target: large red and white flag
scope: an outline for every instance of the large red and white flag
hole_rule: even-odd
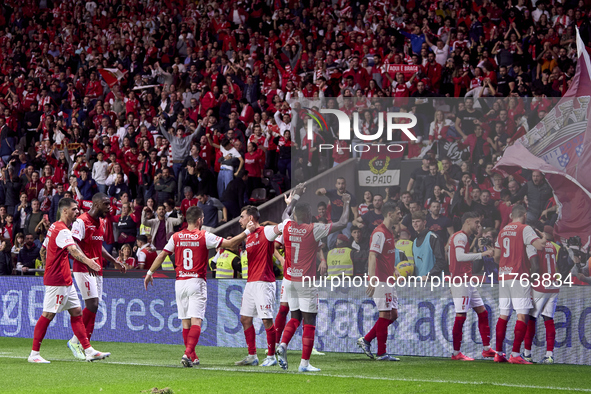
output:
[[[577,45],[578,57],[576,73],[568,90],[553,109],[534,127],[507,149],[495,167],[511,174],[521,168],[532,170],[540,170],[545,176],[554,193],[558,208],[559,216],[555,226],[555,232],[558,236],[566,238],[577,235],[581,236],[584,243],[591,238],[591,125],[588,124],[591,98],[591,61],[577,29]]]
[[[99,72],[109,87],[113,87],[114,85],[118,83],[119,80],[123,79],[124,75],[119,69],[105,68],[101,69],[99,69]]]

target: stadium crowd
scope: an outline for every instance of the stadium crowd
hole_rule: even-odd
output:
[[[493,236],[507,222],[512,203],[526,202],[529,222],[552,226],[556,217],[552,191],[538,171],[508,177],[493,171],[493,164],[506,146],[522,135],[551,108],[551,98],[564,95],[576,70],[575,25],[588,43],[591,28],[584,0],[555,2],[520,0],[491,2],[381,1],[226,1],[194,3],[182,0],[85,1],[5,0],[0,8],[0,153],[2,172],[0,187],[0,222],[3,238],[0,259],[0,274],[11,274],[16,266],[24,273],[35,266],[46,230],[56,219],[59,198],[73,197],[88,211],[93,194],[101,190],[112,198],[104,246],[134,267],[146,269],[146,255],[162,250],[171,232],[184,226],[183,215],[194,204],[204,208],[206,227],[213,228],[238,216],[249,200],[262,201],[272,189],[276,195],[288,188],[292,179],[302,181],[353,156],[346,141],[337,141],[331,127],[315,129],[311,140],[304,130],[308,120],[300,101],[319,99],[329,108],[361,112],[360,128],[364,134],[375,134],[380,106],[369,101],[376,98],[399,111],[415,113],[419,121],[414,133],[420,138],[407,144],[406,157],[422,157],[422,167],[414,172],[405,191],[392,186],[382,195],[366,192],[353,198],[350,223],[344,231],[326,240],[325,256],[338,247],[348,247],[356,275],[367,270],[367,239],[380,220],[380,205],[387,200],[398,201],[403,217],[398,236],[406,248],[427,229],[439,234],[433,274],[445,270],[443,248],[449,235],[460,228],[459,217],[468,210],[482,213],[484,230],[475,239]],[[346,186],[343,181],[333,190],[320,190],[316,193],[329,199],[318,205],[318,222],[338,218],[338,201]],[[457,142],[467,153],[454,163],[435,149],[439,141]],[[466,97],[457,107],[443,112],[427,106],[429,97]],[[334,144],[334,150],[326,156],[317,149],[320,143]],[[482,98],[491,104],[485,109],[477,101]],[[487,247],[479,240],[473,248]]]

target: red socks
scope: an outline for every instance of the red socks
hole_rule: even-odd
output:
[[[83,311],[82,316],[83,322],[88,340],[90,340],[91,336],[93,333],[95,322],[96,317],[96,313],[92,312],[86,308]]]
[[[187,341],[190,329],[187,329],[183,328],[182,333],[184,345],[187,346]]]
[[[285,328],[287,315],[289,312],[289,307],[287,306],[280,306],[278,313],[275,320],[274,324],[276,331],[276,340],[280,340],[284,329]]]
[[[246,341],[248,348],[248,354],[251,355],[255,355],[256,353],[256,333],[254,327],[255,326],[252,326],[245,330],[244,329],[244,333]]]
[[[478,324],[479,330],[481,337],[483,346],[490,346],[490,329],[488,317],[488,313],[485,309],[484,311],[478,314],[477,313],[478,319]]]
[[[527,331],[527,323],[523,322],[524,321],[517,320],[514,332],[515,333],[512,351],[515,353],[520,353],[521,347],[521,345],[524,339],[525,335]]]
[[[198,325],[192,325],[190,329],[186,330],[188,331],[185,354],[188,356],[190,356],[194,354],[196,345],[197,345],[201,331],[201,327]],[[183,335],[185,330],[184,328],[183,333]]]
[[[526,334],[524,340],[524,345],[525,349],[531,351],[533,342],[533,339],[536,333],[536,319],[535,319],[530,316],[527,326]]]
[[[274,325],[267,329],[266,330],[267,339],[268,345],[268,356],[272,356],[275,354],[276,336],[276,329]]]
[[[315,326],[306,324],[305,323],[303,327],[302,346],[302,360],[309,360],[311,355],[312,350],[314,345],[315,330]]]
[[[40,316],[35,326],[34,332],[34,336],[32,350],[35,351],[39,351],[41,343],[46,333],[48,327],[51,321],[44,316]]]
[[[368,342],[370,342],[377,337],[376,336],[378,322],[380,318],[378,318],[378,319],[370,331],[366,334],[365,339]]]
[[[505,339],[507,324],[508,324],[508,320],[506,320],[499,318],[497,322],[496,329],[496,351],[499,352],[503,352],[503,343]]]
[[[466,319],[466,316],[456,316],[455,318],[454,325],[452,330],[453,342],[453,347],[454,351],[460,351],[462,338],[463,334],[463,326]]]
[[[292,318],[291,318],[287,324],[284,330],[283,335],[280,342],[288,345],[300,324],[299,320]]]
[[[386,353],[386,347],[388,331],[388,326],[393,323],[393,321],[385,318],[378,318],[376,325],[376,334],[378,346],[377,355],[382,355]]]
[[[552,351],[554,350],[555,342],[555,334],[556,336],[555,324],[553,319],[549,320],[547,320],[543,323],[545,323],[546,333],[547,351]]]
[[[91,346],[89,340],[87,336],[85,327],[83,321],[83,316],[71,316],[71,324],[74,334],[78,339],[83,348],[86,349]]]

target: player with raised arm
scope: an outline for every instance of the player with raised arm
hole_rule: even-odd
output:
[[[365,337],[358,338],[357,344],[367,356],[378,361],[399,361],[401,360],[386,353],[387,344],[388,328],[397,318],[398,299],[394,283],[389,283],[387,279],[393,275],[397,278],[400,275],[396,267],[399,262],[407,260],[403,252],[395,248],[396,240],[392,229],[401,222],[402,217],[400,207],[392,202],[387,202],[382,206],[383,222],[375,228],[370,237],[370,248],[368,260],[368,269],[369,285],[366,290],[366,294],[373,298],[379,312],[379,316],[374,326]],[[371,341],[377,337],[378,349],[376,358],[371,351]],[[372,283],[371,278],[376,278],[379,282],[375,288]]]
[[[77,293],[73,283],[70,271],[69,255],[78,261],[86,265],[94,271],[100,271],[100,266],[96,261],[88,258],[76,243],[69,228],[76,218],[79,212],[78,203],[70,198],[62,198],[57,206],[60,213],[60,220],[51,225],[42,246],[47,249],[46,266],[43,280],[45,287],[43,307],[43,312],[35,326],[32,350],[28,358],[30,363],[50,363],[39,354],[41,343],[51,322],[57,313],[66,310],[70,313],[72,329],[83,347],[86,361],[100,360],[108,357],[111,353],[99,352],[90,345],[83,322],[82,311]]]
[[[525,350],[522,358],[533,363],[531,352],[533,340],[536,333],[536,321],[540,314],[543,316],[545,328],[547,351],[540,364],[554,364],[553,353],[556,333],[554,321],[554,315],[557,304],[559,289],[555,282],[557,271],[556,263],[558,252],[555,245],[551,241],[553,237],[553,228],[550,226],[544,226],[543,230],[545,236],[548,240],[545,245],[543,250],[538,251],[532,246],[527,246],[527,251],[532,267],[532,271],[539,275],[538,279],[533,281],[533,292],[532,296],[534,305],[529,314],[529,319],[524,344]]]
[[[330,234],[341,230],[347,226],[351,197],[347,193],[341,196],[344,205],[340,219],[335,223],[311,223],[312,215],[310,205],[306,203],[296,203],[305,190],[305,185],[299,184],[296,190],[292,200],[284,212],[283,230],[285,246],[285,268],[284,277],[289,280],[283,291],[286,291],[291,315],[291,319],[286,326],[277,353],[281,369],[288,369],[286,354],[287,347],[302,318],[304,322],[302,342],[302,357],[298,371],[303,372],[317,372],[321,370],[312,366],[309,362],[314,343],[316,317],[318,309],[318,289],[310,284],[306,287],[303,282],[304,277],[313,278],[316,273],[316,261],[320,240]],[[293,209],[293,221],[288,215]]]
[[[545,235],[540,239],[532,227],[525,224],[526,218],[526,210],[524,206],[519,204],[512,207],[511,217],[512,221],[501,230],[495,244],[494,259],[499,265],[499,301],[500,315],[496,327],[496,354],[494,358],[494,362],[507,362],[517,364],[532,364],[521,356],[520,349],[527,330],[527,324],[529,311],[533,307],[530,282],[529,284],[530,262],[526,253],[526,246],[531,245],[537,250],[543,250],[546,243]],[[511,357],[507,360],[503,351],[503,345],[505,338],[508,321],[513,309],[517,312],[517,320],[515,328],[515,333]]]
[[[259,361],[256,352],[256,333],[253,323],[253,318],[257,316],[262,319],[266,331],[268,348],[267,356],[261,365],[262,367],[278,365],[275,355],[276,339],[276,332],[273,322],[273,310],[276,300],[276,286],[273,268],[274,240],[280,235],[284,224],[261,226],[259,222],[260,215],[257,208],[253,206],[242,207],[239,223],[245,229],[249,223],[254,223],[254,230],[247,236],[245,248],[248,261],[248,278],[244,290],[240,312],[240,321],[243,327],[249,355],[234,365],[258,365]]]
[[[483,346],[482,356],[485,358],[494,357],[496,353],[490,348],[490,329],[487,311],[477,288],[471,284],[473,262],[480,259],[493,256],[493,248],[481,253],[469,253],[470,247],[469,237],[477,234],[480,226],[480,214],[475,212],[466,212],[462,217],[462,229],[451,236],[449,243],[448,258],[450,266],[451,280],[451,293],[455,307],[456,314],[452,332],[453,340],[453,349],[452,360],[473,361],[474,359],[463,355],[460,351],[463,333],[463,326],[466,320],[468,310],[472,309],[478,314],[478,324]],[[456,286],[454,278],[460,278],[461,285]]]
[[[208,258],[208,249],[214,249],[218,247],[233,249],[237,247],[248,234],[248,230],[230,240],[224,239],[209,232],[201,229],[203,222],[203,210],[196,206],[191,206],[186,212],[187,228],[172,235],[162,251],[157,257],[148,271],[144,281],[146,291],[149,284],[153,283],[153,274],[161,265],[169,254],[174,254],[176,275],[175,289],[178,317],[182,322],[184,343],[186,348],[180,363],[185,367],[191,367],[199,364],[199,360],[194,351],[199,339],[207,301],[207,291],[206,278]]]
[[[121,267],[121,272],[126,272],[127,266],[117,260],[106,251],[103,245],[105,230],[105,218],[110,209],[110,199],[105,193],[96,193],[92,199],[92,207],[89,212],[81,214],[72,225],[72,235],[74,239],[88,258],[93,259],[100,265],[99,271],[93,271],[86,265],[75,260],[73,264],[74,279],[85,303],[85,307],[82,312],[82,317],[88,340],[92,335],[99,304],[102,297],[103,283],[103,258],[117,266]],[[66,344],[76,358],[85,359],[85,354],[78,338],[74,335]]]

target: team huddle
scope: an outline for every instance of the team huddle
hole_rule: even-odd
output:
[[[245,231],[230,239],[225,239],[202,229],[204,212],[195,205],[186,211],[187,228],[174,234],[148,270],[144,283],[146,290],[153,281],[153,274],[170,254],[174,255],[176,275],[175,292],[185,351],[181,359],[182,366],[189,367],[200,364],[195,349],[199,339],[207,302],[206,274],[210,249],[222,248],[233,249],[244,241],[248,262],[248,278],[243,294],[240,317],[249,354],[235,365],[259,365],[256,349],[256,333],[253,324],[254,316],[262,319],[267,338],[267,356],[260,366],[267,367],[278,365],[284,370],[288,369],[287,348],[297,329],[303,320],[302,354],[298,370],[302,372],[316,372],[321,370],[310,365],[310,357],[313,351],[318,303],[318,288],[304,285],[303,278],[316,276],[316,263],[322,239],[346,227],[351,197],[347,194],[342,196],[344,206],[339,221],[332,223],[313,223],[310,205],[298,201],[305,191],[305,184],[300,184],[285,199],[287,204],[280,224],[263,226],[259,224],[259,210],[252,205],[243,208],[238,222]],[[525,224],[525,208],[517,204],[512,211],[513,222],[502,228],[494,248],[481,253],[469,253],[469,238],[479,231],[480,215],[468,211],[462,218],[462,229],[450,238],[448,255],[452,280],[472,276],[472,263],[484,257],[493,257],[499,264],[499,298],[500,316],[496,328],[496,350],[491,349],[488,313],[477,288],[468,281],[451,288],[456,314],[453,330],[453,360],[473,361],[460,352],[463,328],[469,308],[476,311],[483,348],[482,356],[501,363],[532,364],[531,349],[537,317],[543,315],[546,327],[547,353],[541,363],[552,363],[555,332],[553,318],[556,307],[558,288],[551,282],[531,288],[529,281],[513,280],[534,273],[555,275],[556,249],[545,234],[538,236],[533,228]],[[46,250],[45,292],[43,312],[35,327],[33,345],[28,361],[35,363],[50,363],[39,354],[40,346],[50,322],[58,312],[68,310],[74,335],[67,344],[76,358],[92,361],[108,358],[110,353],[96,351],[89,343],[102,293],[102,261],[106,259],[126,270],[126,265],[113,257],[102,246],[105,227],[104,218],[109,208],[109,199],[104,193],[96,193],[91,211],[78,216],[79,209],[76,200],[64,198],[58,203],[61,219],[51,225],[43,245]],[[367,356],[378,361],[400,361],[386,352],[388,328],[398,317],[398,301],[395,287],[388,286],[387,281],[390,276],[399,276],[396,266],[407,258],[396,246],[395,229],[401,221],[400,207],[392,203],[386,203],[381,210],[385,220],[371,233],[367,275],[378,280],[370,282],[365,294],[373,298],[380,315],[371,330],[356,342]],[[284,276],[281,286],[280,307],[274,322],[276,284],[273,269],[273,257],[278,246],[286,251],[282,261]],[[508,320],[514,308],[518,314],[511,357],[506,358],[503,349]],[[83,311],[70,273],[69,255],[74,259],[74,278],[85,302]],[[377,355],[372,354],[371,342],[377,338]],[[521,354],[521,343],[525,341],[525,352]],[[291,319],[286,323],[288,312]]]

